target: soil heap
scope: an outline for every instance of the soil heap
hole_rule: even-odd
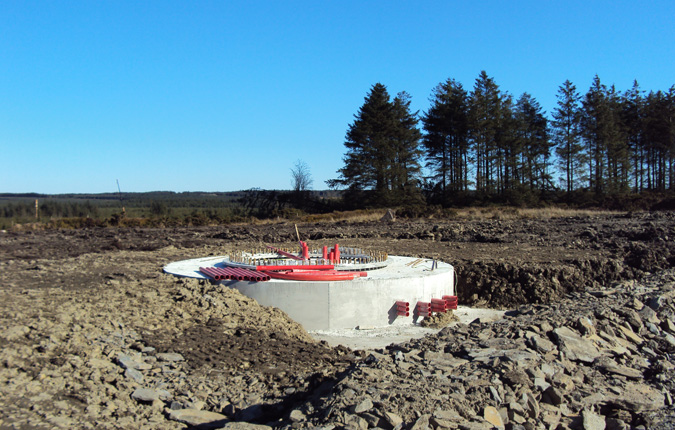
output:
[[[675,277],[675,217],[667,212],[539,219],[439,221],[435,220],[301,225],[312,241],[333,241],[401,255],[441,259],[455,265],[461,282],[459,293],[462,303],[482,303],[510,309],[502,321],[452,325],[431,336],[373,351],[353,351],[318,343],[279,309],[265,308],[233,291],[211,282],[175,278],[161,273],[162,265],[175,260],[225,254],[235,247],[291,243],[296,232],[286,224],[174,229],[108,229],[0,232],[0,382],[0,427],[5,428],[277,428],[315,427],[360,429],[485,428],[535,429],[668,428],[674,427]]]

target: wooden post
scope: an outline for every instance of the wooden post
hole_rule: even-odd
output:
[[[38,199],[36,199],[35,202],[35,219],[37,220],[39,219],[38,204]]]

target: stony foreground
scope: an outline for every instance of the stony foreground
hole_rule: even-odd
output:
[[[675,272],[671,270],[673,217],[655,216],[538,223],[534,221],[374,226],[305,227],[363,246],[360,235],[376,246],[389,240],[391,249],[407,249],[414,255],[449,259],[453,250],[464,250],[460,269],[480,287],[463,292],[465,298],[506,297],[509,290],[535,298],[515,304],[502,321],[452,325],[431,336],[375,351],[352,351],[317,343],[281,311],[264,307],[218,284],[173,278],[159,271],[168,261],[222,253],[227,245],[282,242],[287,234],[283,226],[173,232],[156,230],[3,233],[0,237],[0,383],[0,428],[195,428],[291,427],[366,428],[567,429],[675,428],[673,400],[675,393]],[[494,275],[493,282],[472,268],[481,266]],[[551,233],[542,244],[538,241],[546,226]],[[544,287],[555,283],[555,291],[547,292]]]

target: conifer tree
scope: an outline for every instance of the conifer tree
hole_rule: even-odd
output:
[[[670,190],[675,190],[675,85],[670,87],[666,96],[667,104],[667,112],[668,132],[667,134],[669,143],[670,175],[670,182],[669,186]]]
[[[668,188],[673,188],[673,158],[675,154],[675,85],[666,93],[662,91],[650,92],[645,99],[645,121],[644,134],[647,163],[646,180],[648,189],[663,191]]]
[[[567,79],[559,88],[557,96],[557,106],[552,114],[553,120],[551,124],[556,153],[561,161],[561,169],[563,171],[565,188],[569,193],[579,187],[584,178],[586,153],[584,153],[580,135],[580,125],[581,113],[579,104],[581,97],[572,83]]]
[[[494,168],[495,172],[495,186],[498,193],[502,193],[508,189],[513,189],[517,188],[521,180],[521,174],[519,166],[519,161],[522,151],[521,143],[518,138],[518,124],[515,115],[515,106],[511,95],[507,93],[501,93],[500,100],[496,120],[495,147],[495,152],[493,158],[495,164]]]
[[[377,82],[371,89],[355,117],[355,121],[349,126],[344,143],[347,151],[343,159],[345,166],[338,170],[339,178],[327,181],[330,187],[346,187],[345,200],[349,202],[356,202],[381,206],[401,203],[405,198],[415,194],[418,188],[417,179],[420,169],[419,161],[421,152],[419,146],[421,135],[417,127],[417,116],[410,112],[410,97],[405,93],[400,93],[392,102],[385,86]]]
[[[587,151],[589,155],[589,187],[597,193],[615,193],[627,190],[630,168],[630,157],[627,140],[621,124],[621,104],[619,95],[614,86],[607,88],[596,75],[591,86],[583,101],[581,128],[583,136],[587,144]]]
[[[538,102],[529,93],[523,93],[516,103],[516,117],[520,151],[522,155],[521,176],[523,180],[523,185],[527,186],[530,190],[551,188],[551,179],[548,171],[551,153],[551,146],[548,134],[547,121]]]
[[[588,158],[589,164],[588,168],[589,172],[589,188],[597,193],[604,192],[603,181],[605,164],[606,142],[603,138],[603,134],[602,127],[606,109],[605,98],[604,96],[607,90],[605,85],[601,84],[599,77],[596,75],[591,86],[585,96],[582,103],[583,107],[581,121],[581,130],[586,144],[585,149],[589,156]]]
[[[408,202],[412,199],[421,198],[419,192],[419,179],[421,168],[420,161],[422,154],[420,143],[422,136],[418,126],[417,112],[413,113],[410,109],[411,97],[406,91],[397,94],[393,101],[392,108],[394,127],[392,139],[392,156],[388,173],[390,178],[389,190],[394,191],[393,202]]]
[[[423,126],[426,133],[422,142],[426,153],[427,165],[431,170],[435,181],[439,184],[444,201],[448,191],[464,191],[468,189],[469,150],[468,143],[468,95],[460,83],[451,78],[440,84],[432,92],[432,105],[422,118]]]
[[[644,125],[644,99],[637,80],[635,80],[632,88],[624,93],[622,103],[622,120],[625,130],[630,152],[632,155],[632,168],[634,183],[633,187],[635,192],[640,192],[644,187],[644,158],[646,154],[644,143],[644,135],[643,131]]]
[[[481,72],[475,82],[473,90],[470,95],[470,118],[469,122],[470,140],[475,158],[476,178],[475,186],[478,192],[491,193],[495,191],[495,170],[494,166],[497,152],[497,137],[502,99],[499,89],[493,78],[489,78],[485,70]]]
[[[606,94],[607,111],[603,129],[607,143],[607,172],[605,181],[608,187],[608,191],[612,193],[625,192],[629,191],[631,168],[631,159],[629,143],[624,125],[622,119],[622,98],[613,84],[608,90]]]
[[[340,177],[328,183],[332,186],[344,186],[353,194],[368,189],[385,189],[383,173],[385,162],[384,154],[388,153],[389,139],[388,134],[392,127],[390,97],[384,84],[376,83],[367,95],[364,103],[355,116],[355,121],[349,126],[344,145],[348,149],[343,159],[345,166],[338,171]]]

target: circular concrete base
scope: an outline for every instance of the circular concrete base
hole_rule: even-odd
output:
[[[294,281],[273,279],[265,282],[239,281],[231,280],[218,282],[236,289],[264,306],[274,306],[284,311],[307,330],[328,330],[361,327],[382,327],[394,324],[409,324],[421,320],[417,307],[417,302],[429,302],[434,298],[439,299],[446,295],[454,295],[454,267],[446,263],[424,259],[396,256],[389,256],[385,267],[368,271],[367,276],[348,281]],[[199,267],[223,267],[228,256],[217,256],[174,262],[164,267],[164,271],[172,275],[208,279],[199,271]],[[398,315],[396,301],[409,302],[410,316]]]
[[[355,350],[370,350],[384,348],[393,343],[403,343],[411,339],[421,338],[430,334],[437,333],[442,328],[427,328],[411,323],[407,325],[393,325],[364,330],[356,329],[317,330],[308,332],[315,340],[327,342],[331,346],[343,345]],[[469,324],[476,319],[480,319],[481,323],[501,320],[506,311],[502,310],[479,308],[473,308],[465,306],[458,306],[458,309],[451,311],[458,320],[449,324],[450,327],[460,323]]]

